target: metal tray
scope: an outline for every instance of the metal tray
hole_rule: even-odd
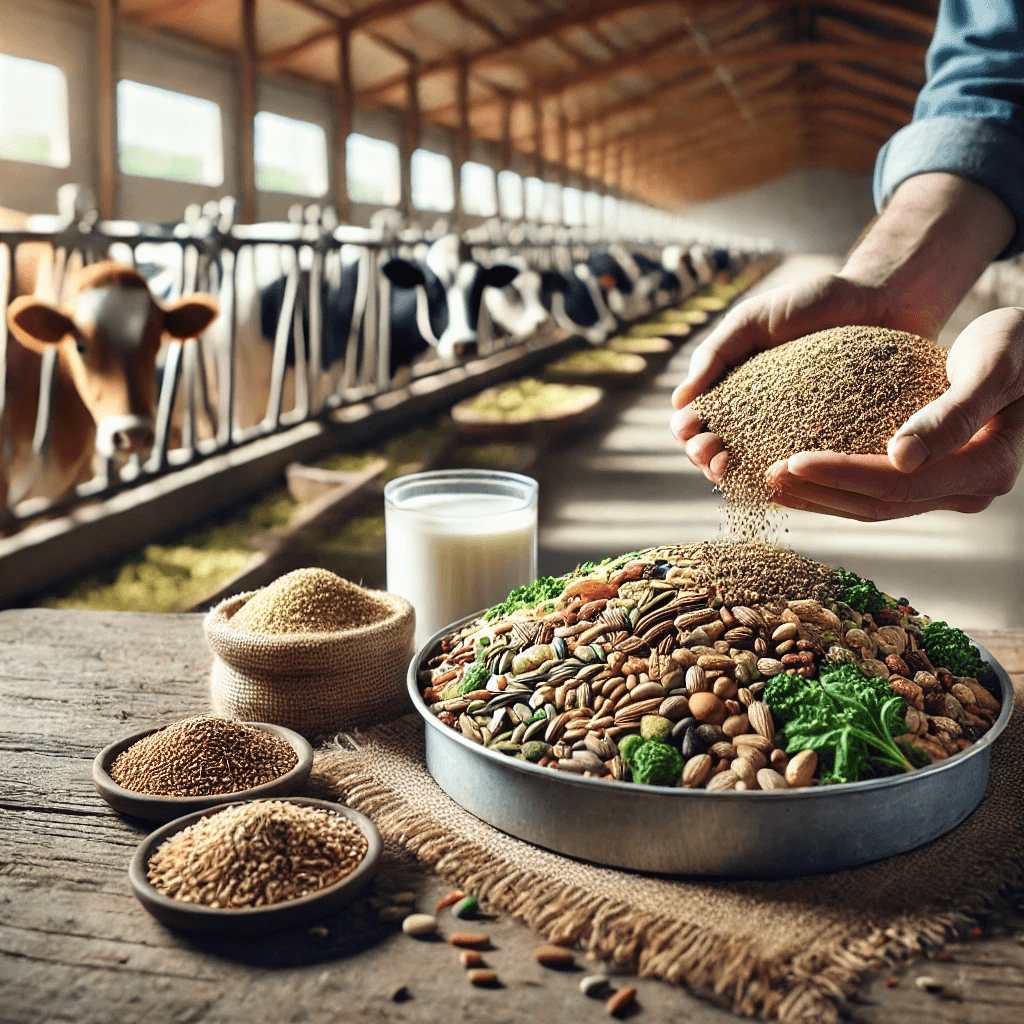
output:
[[[443,636],[477,618],[475,614],[436,633],[409,664],[408,686],[414,707],[426,723],[425,751],[428,770],[443,790],[472,815],[517,838],[589,862],[653,873],[751,878],[796,876],[851,867],[912,850],[945,834],[971,814],[985,796],[993,743],[1005,728],[1013,706],[1013,691],[1007,674],[982,646],[979,651],[999,679],[1002,706],[994,726],[979,741],[947,760],[904,775],[833,786],[770,792],[707,792],[574,777],[511,758],[477,745],[435,719],[421,696],[417,678]]]

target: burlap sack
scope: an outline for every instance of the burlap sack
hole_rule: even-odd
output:
[[[368,591],[391,608],[391,614],[381,622],[340,632],[283,635],[251,634],[232,628],[230,618],[257,592],[253,591],[226,599],[209,612],[204,622],[205,635],[215,657],[210,677],[213,708],[219,713],[248,721],[260,721],[282,725],[309,737],[330,735],[342,730],[387,721],[407,712],[411,707],[405,685],[407,667],[414,652],[414,610],[407,600],[386,592]]]

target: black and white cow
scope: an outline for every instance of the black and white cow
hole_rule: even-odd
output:
[[[433,347],[441,359],[447,361],[476,351],[483,294],[486,288],[504,288],[512,283],[520,273],[520,268],[507,264],[485,267],[471,258],[468,248],[454,235],[447,235],[433,243],[423,261],[395,257],[383,265],[382,271],[391,283],[391,349],[411,358]]]
[[[620,245],[612,245],[592,250],[588,258],[588,266],[599,282],[610,310],[622,320],[636,319],[651,312],[654,307],[654,293],[658,289],[662,276],[659,269],[646,272],[640,267],[636,258]]]
[[[662,307],[681,298],[681,281],[678,274],[641,253],[633,253],[633,258],[641,272],[643,278],[649,277],[654,283],[653,300],[656,307]]]
[[[680,282],[680,298],[684,299],[695,293],[699,287],[697,274],[691,257],[688,248],[677,244],[673,244],[665,247],[662,252],[662,266],[676,275]]]
[[[599,283],[587,265],[579,264],[570,271],[554,269],[541,272],[541,288],[543,301],[558,326],[574,335],[580,336],[593,345],[600,345],[618,328],[618,322],[605,303]]]

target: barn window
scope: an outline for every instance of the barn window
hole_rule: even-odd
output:
[[[216,187],[223,183],[222,137],[220,108],[216,103],[190,95],[170,91],[128,80],[120,80],[117,89],[119,166],[124,174],[181,181]]]
[[[401,197],[400,165],[398,147],[390,142],[355,133],[348,135],[346,145],[346,162],[349,196],[353,201],[385,206],[397,206]]]
[[[527,219],[534,221],[540,220],[543,209],[544,195],[544,184],[542,180],[536,177],[528,177],[525,181],[525,214]]]
[[[313,197],[323,196],[328,190],[328,170],[326,133],[321,126],[261,110],[254,117],[254,146],[257,187],[263,191],[280,192]]]
[[[591,227],[600,225],[602,209],[602,197],[597,192],[586,192],[583,199],[584,223]]]
[[[618,220],[618,206],[617,201],[614,196],[606,195],[603,200],[602,219],[602,226],[604,231],[614,233],[619,229]]]
[[[59,167],[70,166],[67,81],[64,74],[57,66],[0,54],[0,158]]]
[[[572,187],[565,187],[562,192],[563,219],[566,225],[575,226],[583,224],[583,198],[580,190]]]
[[[523,180],[521,176],[512,171],[504,170],[497,175],[497,180],[500,210],[503,217],[510,220],[521,220],[524,215],[524,203]]]
[[[465,162],[462,167],[462,200],[465,213],[475,216],[492,217],[498,213],[495,186],[495,173],[491,167],[477,162]]]
[[[454,207],[454,193],[453,174],[451,160],[446,155],[423,149],[418,149],[413,152],[411,160],[411,184],[413,205],[419,210],[445,212],[451,211]]]
[[[563,220],[563,215],[561,199],[562,188],[557,183],[545,181],[544,185],[541,218],[545,223],[560,224]]]

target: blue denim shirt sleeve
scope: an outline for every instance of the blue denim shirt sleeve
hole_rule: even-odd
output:
[[[874,167],[874,201],[880,212],[900,184],[912,175],[943,170],[983,183],[1004,201],[1016,219],[1016,234],[999,258],[1005,258],[1024,251],[1024,6],[1009,0],[941,0],[935,31],[927,56],[927,83],[918,95],[913,122],[900,130],[882,147]]]

